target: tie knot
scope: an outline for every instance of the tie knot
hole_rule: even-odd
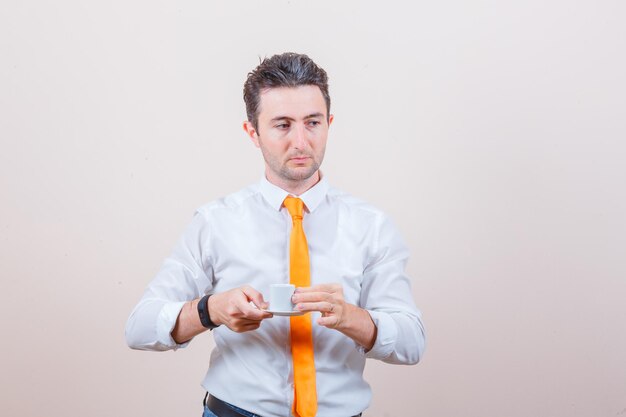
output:
[[[292,217],[293,220],[301,220],[303,216],[303,201],[299,198],[289,196],[284,199],[284,205]]]

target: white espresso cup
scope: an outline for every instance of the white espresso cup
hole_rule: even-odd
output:
[[[271,284],[270,287],[270,310],[273,311],[288,312],[293,311],[294,304],[291,302],[291,298],[294,293],[295,289],[295,285],[291,284]]]

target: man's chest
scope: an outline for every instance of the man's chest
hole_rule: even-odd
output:
[[[271,284],[289,282],[289,251],[291,228],[291,220],[282,216],[269,216],[264,219],[248,219],[215,226],[207,245],[206,261],[211,263],[213,274],[213,286],[217,292],[244,285],[249,285],[267,295]],[[363,272],[367,264],[373,241],[368,229],[348,222],[339,222],[337,217],[329,216],[317,218],[312,216],[304,224],[311,270],[311,285],[325,283],[339,283],[343,285],[346,300],[354,304],[358,303]]]

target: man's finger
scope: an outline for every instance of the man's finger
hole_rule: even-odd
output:
[[[341,284],[333,283],[327,284],[319,284],[314,286],[306,287],[297,287],[295,291],[297,293],[323,292],[330,293],[336,292],[342,288]]]
[[[323,301],[324,302],[302,303],[296,305],[296,309],[300,311],[316,311],[324,313],[328,313],[333,312],[334,308],[333,304]]]
[[[300,293],[296,294],[295,293],[291,300],[295,303],[308,302],[329,301],[332,299],[332,295],[327,292],[306,292],[304,293]]]
[[[241,288],[243,292],[249,300],[253,302],[259,309],[264,309],[268,307],[268,303],[264,299],[262,293],[253,288],[249,286],[245,286]]]
[[[259,309],[248,304],[247,304],[245,308],[241,310],[245,318],[249,320],[259,321],[265,319],[273,317],[273,315],[265,310]]]
[[[327,317],[322,317],[318,318],[317,323],[318,325],[330,328],[333,328],[337,326],[338,321],[338,317],[336,316],[325,316]]]

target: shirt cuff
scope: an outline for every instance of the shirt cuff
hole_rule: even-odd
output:
[[[179,314],[185,303],[186,302],[177,302],[173,303],[168,303],[164,305],[159,313],[157,321],[157,335],[158,339],[157,343],[163,346],[166,346],[175,350],[182,347],[186,347],[189,343],[189,341],[179,344],[172,338],[171,333],[175,326]]]
[[[377,328],[377,336],[373,347],[369,351],[365,353],[366,358],[382,360],[390,356],[394,350],[398,333],[397,325],[390,314],[378,311],[368,311]]]

